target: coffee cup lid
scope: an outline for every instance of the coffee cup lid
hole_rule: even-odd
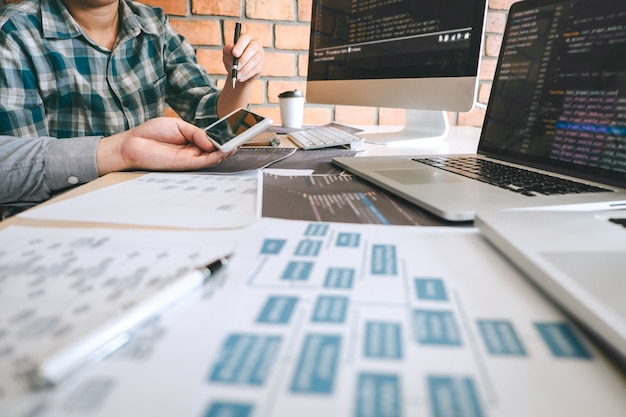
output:
[[[295,89],[297,90],[290,91],[286,91],[278,95],[280,96],[277,97],[282,98],[299,97],[303,97],[303,93],[299,90]]]

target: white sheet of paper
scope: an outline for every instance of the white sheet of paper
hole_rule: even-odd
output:
[[[49,398],[31,402],[30,409],[44,410],[37,416],[54,417],[72,414],[99,417],[129,414],[158,416],[316,416],[489,416],[494,417],[626,415],[626,380],[577,329],[473,229],[336,224],[262,219],[263,229],[268,231],[261,247],[260,262],[251,275],[232,274],[215,298],[190,303],[154,326],[151,332],[73,383],[56,392]]]
[[[65,221],[80,221],[100,223],[205,229],[235,228],[250,225],[256,221],[260,210],[257,195],[259,177],[257,172],[232,175],[190,174],[182,173],[150,173],[137,178],[51,204],[37,207],[19,214],[23,218]]]
[[[0,416],[10,415],[2,412],[3,400],[29,391],[23,374],[54,352],[69,345],[110,320],[120,316],[128,309],[194,270],[220,257],[239,251],[236,264],[226,268],[250,268],[254,263],[262,235],[253,231],[254,227],[229,231],[168,231],[80,228],[54,228],[11,226],[0,231]],[[253,250],[244,248],[253,244]],[[187,297],[179,303],[187,303]]]

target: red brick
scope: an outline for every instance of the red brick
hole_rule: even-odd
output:
[[[279,107],[275,106],[252,106],[251,109],[255,112],[271,119],[274,125],[279,125],[281,124]]]
[[[192,10],[193,14],[220,16],[230,16],[239,17],[242,15],[241,0],[192,0]]]
[[[309,25],[275,25],[275,47],[278,49],[285,49],[308,50],[309,49],[310,27]]]
[[[478,95],[477,99],[479,103],[486,104],[488,103],[489,98],[491,90],[491,83],[484,83],[479,85]]]
[[[495,73],[495,69],[497,64],[497,59],[483,58],[480,65],[479,72],[479,80],[492,80]]]
[[[281,20],[294,21],[294,7],[292,0],[245,0],[245,17],[252,19],[257,19],[277,21]]]
[[[265,104],[264,81],[260,80],[253,81],[253,86],[252,90],[250,94],[249,103],[252,105],[261,105]],[[214,78],[217,88],[221,90],[225,87],[227,80],[230,84],[230,79],[226,77],[220,76],[218,79]]]
[[[242,21],[242,32],[259,41],[265,48],[273,46],[273,36],[271,24],[262,22]],[[230,21],[224,22],[224,37],[227,43],[232,43],[234,35],[234,28],[236,21]]]
[[[312,0],[297,0],[297,7],[298,21],[305,22],[310,22],[311,20],[312,4]]]
[[[332,113],[330,107],[310,107],[307,105],[305,105],[303,119],[303,124],[308,125],[326,125],[332,121]]]
[[[487,35],[484,43],[485,49],[485,56],[492,57],[498,57],[500,49],[502,42],[502,36],[498,35]]]
[[[489,0],[489,9],[503,10],[508,11],[511,5],[520,0]]]
[[[487,33],[494,33],[503,34],[507,17],[507,12],[500,12],[492,11],[488,13],[486,22],[485,31]]]
[[[253,82],[253,87],[250,96],[249,102],[254,105],[260,105],[265,104],[265,100],[264,81],[258,79]]]
[[[298,57],[298,76],[303,77],[307,77],[308,71],[308,58],[309,58],[308,54],[300,54]]]
[[[253,87],[250,96],[249,101],[251,105],[261,105],[265,104],[264,81],[260,80],[254,80],[253,83]],[[214,80],[218,89],[222,90],[225,87],[227,80],[230,85],[230,78],[221,76],[215,76]]]
[[[376,108],[370,107],[346,106],[335,106],[335,121],[341,123],[352,125],[376,125]]]
[[[193,45],[222,45],[222,30],[218,21],[200,20],[171,19],[171,24],[175,31],[182,35]]]
[[[200,65],[201,65],[207,70],[209,74],[215,74],[226,75],[227,73],[222,58],[223,54],[221,49],[198,49],[196,52],[197,59]]]
[[[156,6],[162,8],[166,14],[182,16],[186,16],[188,13],[187,0],[136,0],[139,2],[148,5],[152,6]]]

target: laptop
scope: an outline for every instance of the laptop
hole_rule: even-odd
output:
[[[626,2],[622,0],[524,0],[511,6],[477,152],[473,155],[391,156],[336,157],[333,163],[449,221],[472,221],[477,210],[597,202],[626,201],[626,58],[626,32],[623,28]],[[508,175],[522,175],[520,180]]]
[[[484,236],[518,267],[560,306],[603,341],[622,365],[626,366],[626,303],[624,297],[626,293],[626,210],[602,211],[565,211],[561,209],[548,210],[510,210],[478,212],[475,223]]]

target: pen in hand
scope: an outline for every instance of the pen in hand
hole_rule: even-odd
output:
[[[234,56],[233,57],[232,67],[231,70],[232,88],[235,89],[238,71],[239,66],[238,63],[238,58]],[[234,43],[235,45],[238,41],[240,36],[241,30],[241,24],[240,22],[236,22],[235,26],[234,37]]]

